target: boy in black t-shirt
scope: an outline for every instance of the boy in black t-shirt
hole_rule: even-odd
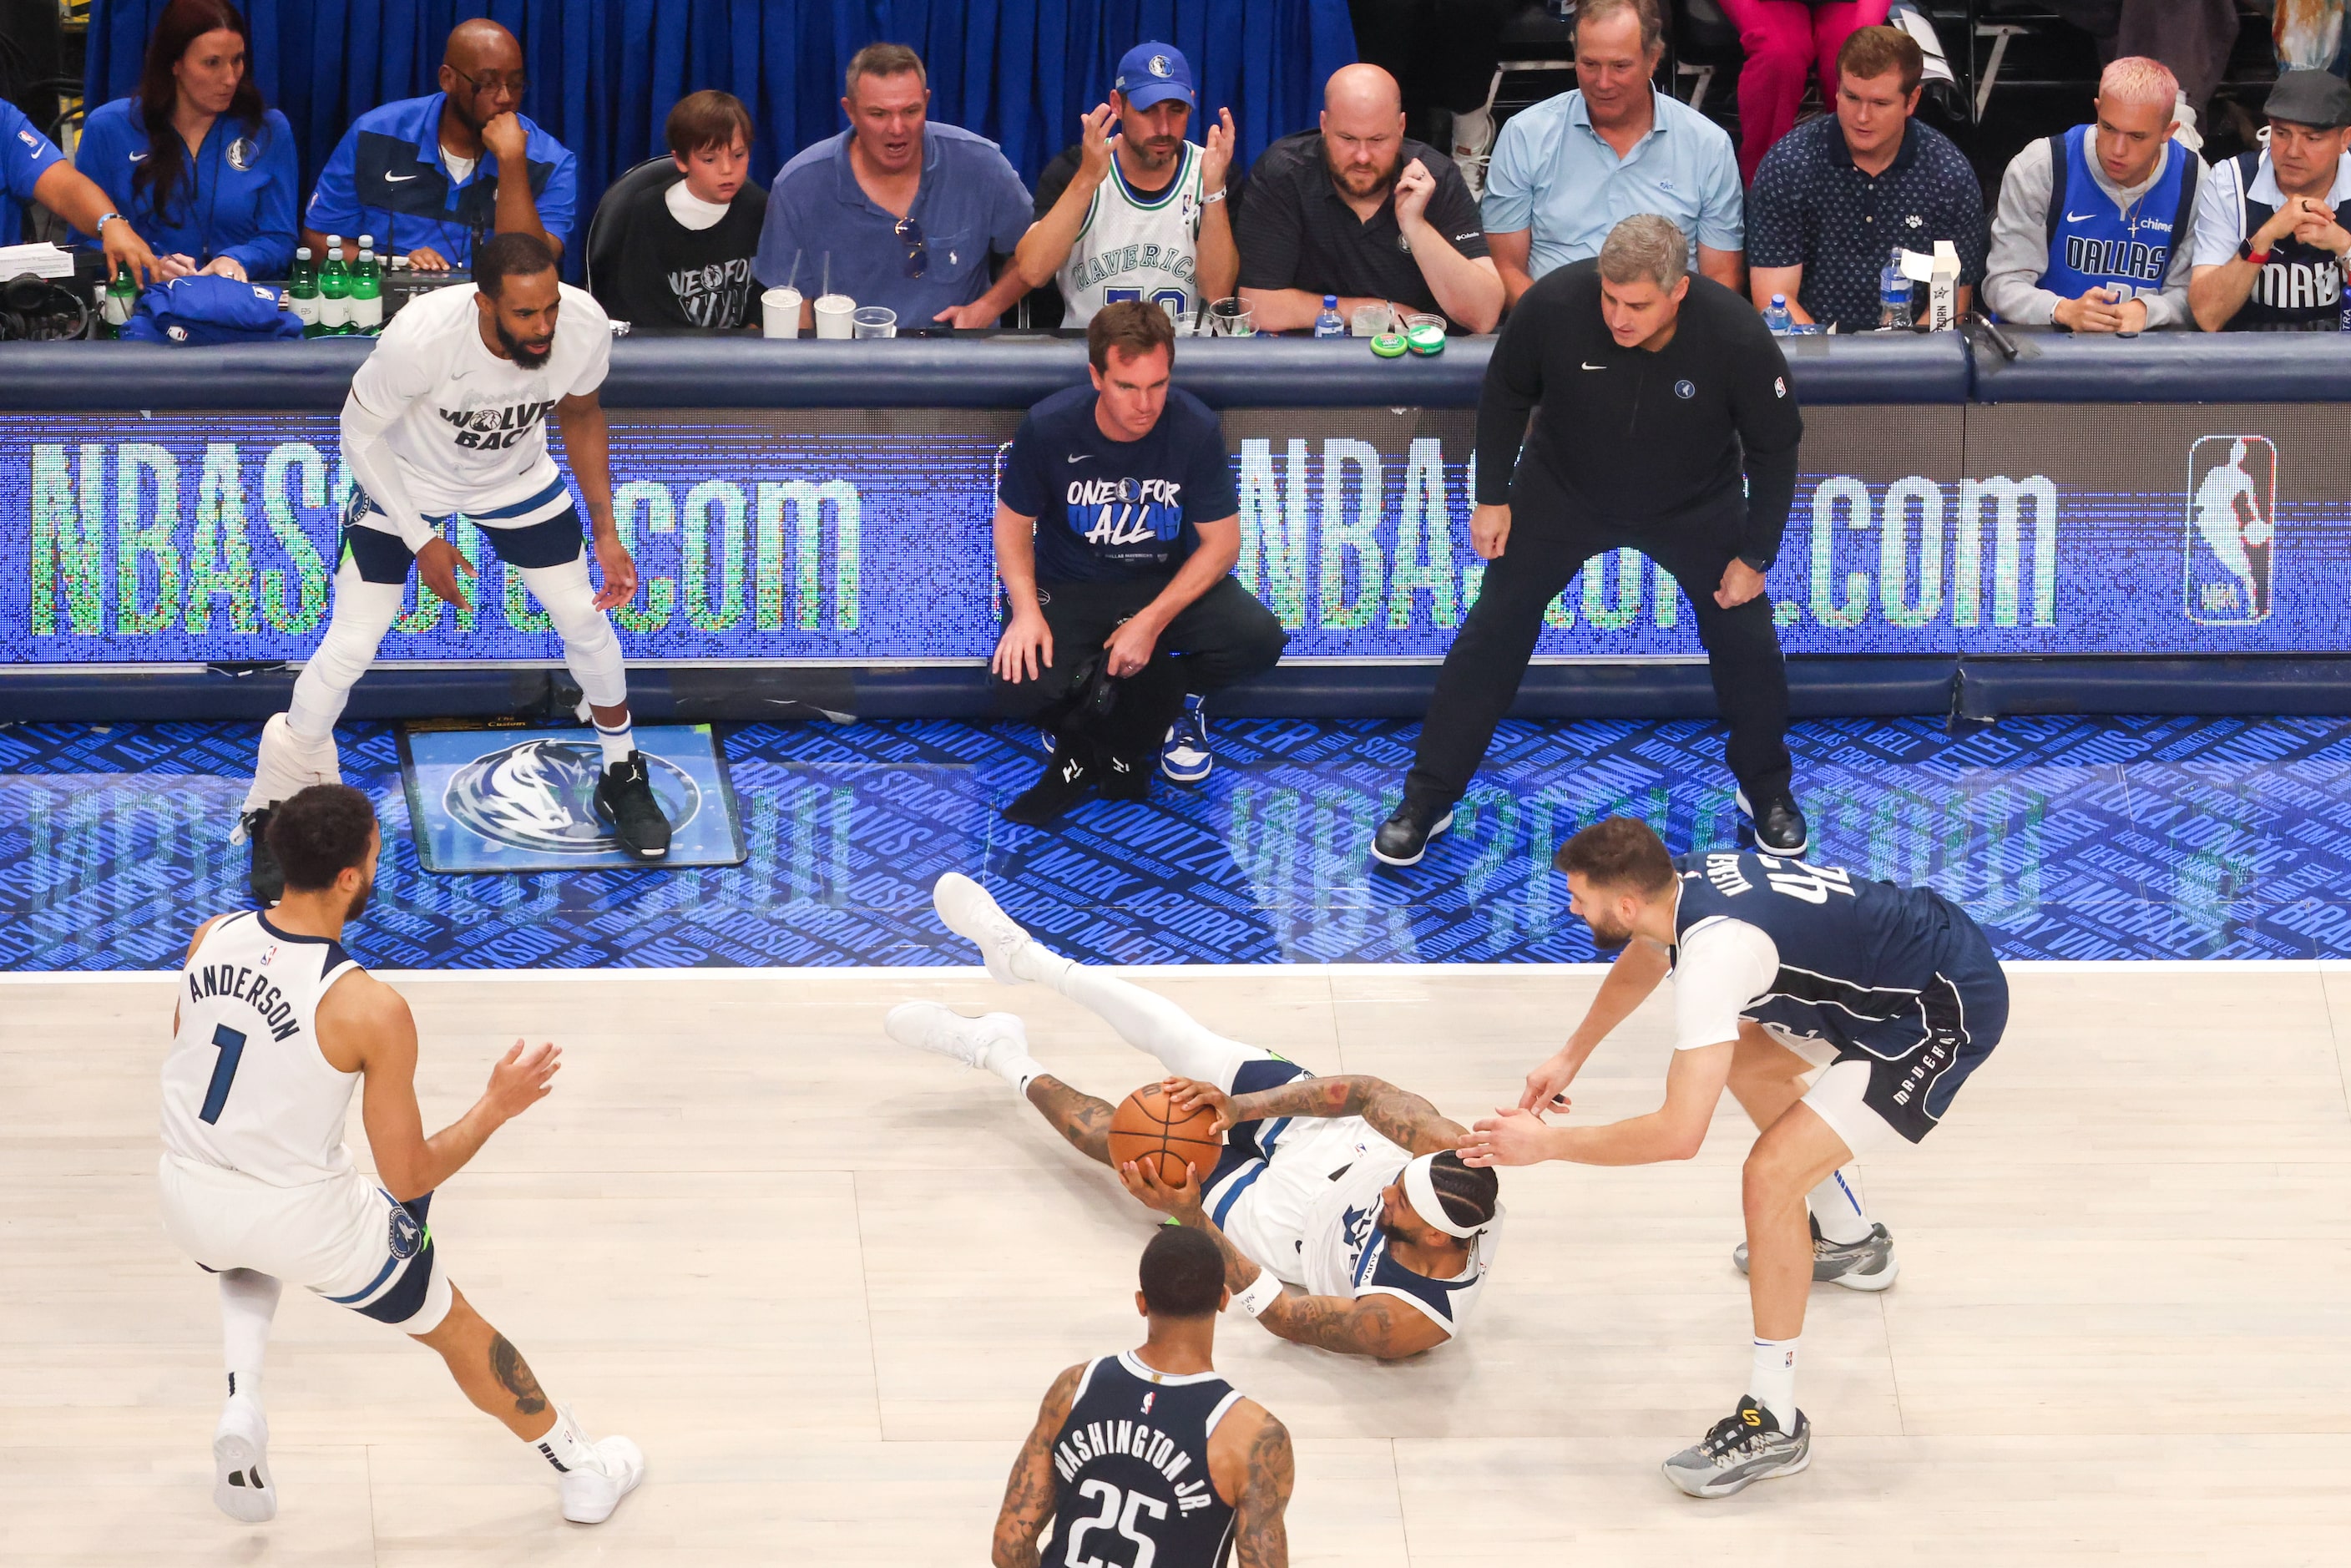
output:
[[[747,107],[730,93],[704,89],[680,99],[667,118],[664,134],[681,178],[660,188],[647,189],[624,211],[611,313],[633,323],[671,327],[736,328],[749,319],[757,286],[751,273],[766,211],[766,193],[747,182],[752,124]]]
[[[993,532],[1010,617],[992,659],[1000,706],[1017,716],[1043,716],[1056,731],[1056,751],[1042,777],[1004,812],[1012,821],[1043,826],[1097,791],[1116,799],[1142,799],[1159,749],[1205,738],[1183,734],[1186,694],[1207,694],[1271,668],[1288,640],[1277,619],[1229,575],[1239,553],[1238,499],[1217,416],[1194,396],[1169,387],[1175,333],[1166,313],[1155,304],[1124,300],[1097,311],[1088,329],[1092,385],[1057,393],[1034,406],[1017,433],[1005,463]],[[1195,779],[1207,768],[1183,768]]]

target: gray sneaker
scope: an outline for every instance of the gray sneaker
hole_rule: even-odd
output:
[[[1888,1289],[1897,1278],[1898,1263],[1893,1250],[1890,1234],[1882,1223],[1874,1223],[1869,1236],[1853,1243],[1834,1243],[1821,1237],[1816,1220],[1812,1224],[1814,1252],[1813,1282],[1834,1282],[1848,1289],[1875,1292]],[[1734,1249],[1733,1263],[1741,1274],[1749,1272],[1749,1249],[1743,1241]]]
[[[1750,1396],[1744,1396],[1734,1413],[1716,1424],[1700,1442],[1672,1456],[1661,1467],[1665,1476],[1687,1495],[1707,1499],[1730,1496],[1757,1480],[1798,1473],[1809,1465],[1810,1425],[1800,1410],[1792,1434],[1782,1432],[1773,1415]]]

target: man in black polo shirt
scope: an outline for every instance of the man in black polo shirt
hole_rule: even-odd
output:
[[[1795,320],[1834,324],[1844,332],[1872,330],[1880,323],[1880,276],[1896,246],[1930,254],[1937,240],[1952,241],[1960,259],[1959,309],[1964,314],[1983,275],[1987,240],[1980,186],[1969,162],[1948,137],[1911,118],[1919,99],[1923,58],[1918,44],[1898,27],[1856,28],[1839,50],[1835,112],[1799,126],[1772,147],[1760,164],[1747,200],[1747,240],[1750,294],[1758,310],[1767,308],[1773,294],[1785,295]]]
[[[1429,838],[1446,829],[1521,679],[1549,606],[1591,559],[1628,547],[1641,550],[1674,577],[1691,604],[1729,737],[1727,756],[1762,853],[1796,856],[1808,848],[1807,826],[1792,795],[1785,668],[1765,585],[1792,502],[1802,424],[1780,349],[1755,312],[1731,289],[1687,272],[1687,239],[1665,217],[1640,214],[1615,225],[1596,257],[1548,272],[1522,295],[1491,354],[1477,420],[1478,492],[1470,526],[1473,548],[1492,563],[1441,669],[1399,808],[1375,832],[1374,857],[1394,866],[1416,864]]]
[[[1456,165],[1434,149],[1405,137],[1401,98],[1395,79],[1379,67],[1359,64],[1343,68],[1328,80],[1319,130],[1275,141],[1255,163],[1238,212],[1239,298],[1251,307],[1258,330],[1311,329],[1327,296],[1337,296],[1343,319],[1364,306],[1391,301],[1412,311],[1443,313],[1454,331],[1491,332],[1504,308],[1503,285],[1489,253],[1477,204]]]
[[[1139,800],[1186,694],[1206,695],[1271,668],[1288,640],[1276,617],[1229,575],[1239,553],[1238,501],[1217,416],[1195,396],[1171,387],[1174,325],[1159,305],[1130,299],[1103,306],[1087,328],[1092,383],[1052,395],[1029,411],[1004,461],[993,538],[1009,618],[992,659],[999,708],[1014,716],[1038,716],[1054,729],[1057,746],[1044,774],[1004,811],[1011,821],[1041,827],[1093,794]]]

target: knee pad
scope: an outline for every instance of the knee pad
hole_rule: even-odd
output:
[[[626,702],[626,683],[622,651],[607,613],[596,608],[584,555],[560,567],[519,569],[526,587],[545,607],[564,644],[566,664],[589,702],[599,708],[619,706]]]

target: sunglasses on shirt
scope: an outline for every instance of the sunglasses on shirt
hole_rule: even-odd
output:
[[[928,255],[925,235],[920,225],[910,216],[899,220],[894,226],[895,236],[906,249],[904,265],[904,277],[918,279],[925,276],[928,263]]]

